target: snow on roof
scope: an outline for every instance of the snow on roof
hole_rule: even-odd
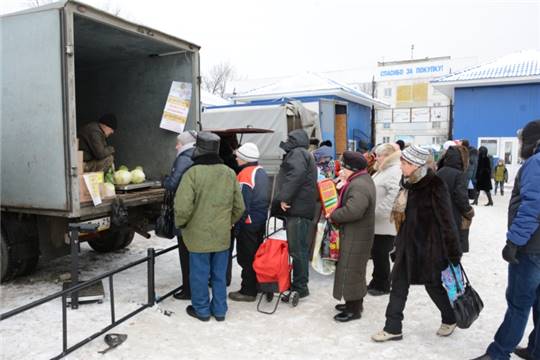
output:
[[[378,108],[386,108],[390,105],[381,100],[374,98],[367,94],[361,91],[318,74],[309,72],[304,74],[289,77],[247,92],[232,97],[233,99],[241,101],[263,100],[286,97],[290,98],[333,95],[341,97],[347,100],[367,106],[375,105]]]
[[[454,87],[473,86],[499,85],[515,83],[540,82],[540,51],[536,50],[528,50],[507,55],[488,63],[481,64],[458,73],[446,75],[431,82],[433,86],[453,89]]]
[[[201,104],[204,106],[220,106],[227,105],[231,104],[231,102],[224,99],[207,91],[203,90],[201,90]]]

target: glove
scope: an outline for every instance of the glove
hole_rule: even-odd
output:
[[[502,252],[502,256],[504,260],[508,262],[510,264],[518,264],[519,262],[516,257],[518,248],[514,243],[509,240],[507,240],[506,245],[503,250]]]

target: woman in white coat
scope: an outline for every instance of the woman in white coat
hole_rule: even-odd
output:
[[[374,241],[371,254],[374,267],[371,281],[368,286],[368,292],[370,295],[377,296],[388,294],[390,290],[390,265],[389,254],[394,245],[394,239],[396,235],[396,229],[394,224],[390,220],[391,211],[400,188],[399,184],[402,174],[400,167],[400,158],[401,152],[391,144],[382,144],[376,148],[377,162],[375,167],[377,171],[373,176],[373,180],[375,184],[376,190],[375,229]]]

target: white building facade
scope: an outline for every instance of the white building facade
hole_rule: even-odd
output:
[[[381,109],[375,111],[375,143],[383,143],[394,142],[401,139],[406,143],[414,143],[420,145],[441,145],[448,139],[450,126],[451,112],[451,99],[436,89],[430,84],[430,80],[449,74],[453,71],[450,56],[417,60],[398,61],[379,63],[375,76],[375,97],[391,104],[391,109]]]

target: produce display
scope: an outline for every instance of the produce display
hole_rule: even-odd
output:
[[[142,167],[138,166],[134,169],[131,172],[128,167],[122,164],[115,172],[112,167],[105,176],[105,182],[108,183],[118,185],[141,184],[146,180],[146,176]]]

